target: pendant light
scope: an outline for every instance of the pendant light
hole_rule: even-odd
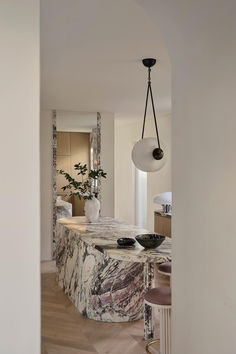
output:
[[[151,58],[147,58],[142,60],[144,66],[148,68],[148,81],[146,98],[145,103],[144,118],[143,123],[142,136],[140,140],[134,145],[132,152],[132,159],[136,167],[141,170],[147,172],[152,172],[157,171],[160,167],[160,161],[163,157],[164,153],[160,146],[160,142],[155,110],[152,90],[151,83],[151,67],[155,65],[156,59]],[[148,104],[149,94],[150,94],[153,113],[156,133],[156,138],[144,138],[144,133],[146,120],[147,108]]]

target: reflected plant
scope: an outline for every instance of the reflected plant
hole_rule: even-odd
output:
[[[69,190],[70,191],[69,195],[76,195],[80,200],[82,199],[87,200],[91,200],[94,196],[97,197],[98,193],[98,183],[97,183],[99,178],[107,178],[107,173],[101,169],[93,170],[91,169],[88,174],[88,169],[86,164],[82,165],[81,163],[74,164],[74,170],[77,171],[77,175],[80,176],[80,180],[78,181],[73,178],[70,174],[61,169],[56,171],[60,174],[63,175],[68,182],[68,184],[62,187],[63,191]]]

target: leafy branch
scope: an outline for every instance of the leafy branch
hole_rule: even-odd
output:
[[[80,181],[75,180],[70,174],[61,169],[56,171],[60,174],[63,175],[68,182],[68,184],[62,187],[63,191],[69,190],[71,195],[75,194],[81,201],[82,197],[85,201],[93,198],[93,196],[97,196],[98,192],[98,185],[97,181],[101,178],[106,178],[108,174],[102,170],[104,169],[90,170],[88,174],[88,169],[86,164],[82,165],[81,163],[74,164],[74,170],[77,171],[77,175],[81,177]],[[83,177],[87,175],[87,179]]]

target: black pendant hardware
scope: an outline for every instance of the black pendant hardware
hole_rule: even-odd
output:
[[[153,158],[157,160],[161,160],[163,158],[164,154],[164,153],[160,146],[160,142],[158,129],[157,124],[156,115],[154,103],[152,90],[151,83],[151,67],[155,65],[156,63],[156,59],[152,58],[147,58],[142,60],[144,66],[148,68],[148,81],[146,98],[145,103],[144,117],[143,124],[142,135],[142,139],[144,138],[144,134],[146,119],[147,108],[149,95],[150,92],[152,107],[153,112],[155,127],[156,133],[158,146],[157,148],[153,150]]]

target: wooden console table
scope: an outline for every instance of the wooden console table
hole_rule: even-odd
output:
[[[171,215],[165,214],[164,214],[161,212],[155,211],[154,214],[154,230],[155,232],[164,236],[171,237]]]

